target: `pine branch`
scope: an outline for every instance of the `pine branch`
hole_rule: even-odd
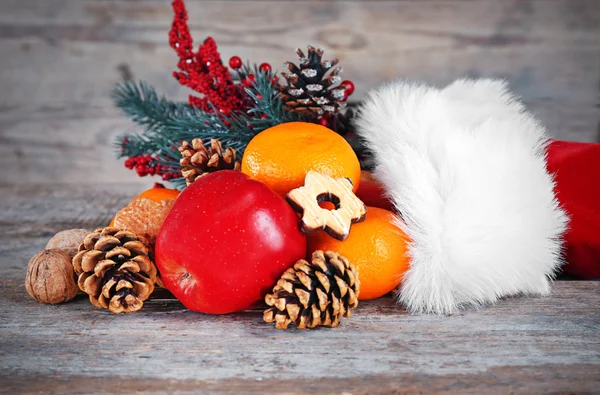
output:
[[[145,155],[151,155],[157,151],[157,146],[156,141],[150,140],[139,134],[124,134],[117,137],[113,144],[113,145],[117,151],[117,158],[127,158]]]
[[[148,131],[152,131],[164,127],[168,122],[169,118],[177,118],[177,113],[183,113],[190,106],[184,103],[176,103],[169,101],[163,96],[159,96],[153,87],[143,81],[137,83],[133,81],[128,81],[122,84],[117,84],[112,93],[112,97],[116,106],[130,119],[134,122],[142,126]]]
[[[184,103],[176,103],[168,100],[158,95],[153,87],[145,83],[126,82],[117,86],[113,93],[115,104],[133,121],[144,128],[143,137],[151,141],[155,140],[163,142],[179,142],[196,138],[206,139],[217,138],[234,143],[247,144],[256,133],[250,126],[252,118],[246,114],[228,117],[220,116],[215,112],[209,113]]]
[[[276,125],[287,122],[297,121],[301,119],[297,114],[286,112],[283,107],[279,92],[273,86],[273,73],[266,73],[255,68],[254,74],[255,76],[255,81],[252,88],[245,88],[246,93],[254,102],[255,106],[248,111],[249,115],[253,115],[251,122],[252,128],[256,131],[261,131]]]
[[[182,141],[190,141],[195,138],[201,138],[206,144],[210,144],[210,139],[217,138],[226,146],[234,148],[241,158],[246,146],[255,135],[268,128],[283,123],[302,119],[297,114],[289,113],[284,110],[279,93],[273,86],[273,73],[260,71],[255,65],[254,70],[255,82],[252,88],[245,89],[247,95],[255,103],[248,112],[234,112],[227,116],[223,115],[209,102],[209,112],[184,103],[173,102],[157,94],[156,90],[145,82],[128,82],[116,86],[112,96],[116,105],[128,117],[144,129],[140,133],[121,135],[115,143],[119,157],[151,156],[153,162],[161,166],[168,173],[178,173],[180,168],[179,161],[180,155],[177,149]],[[179,187],[185,187],[185,182],[180,179],[165,179]]]

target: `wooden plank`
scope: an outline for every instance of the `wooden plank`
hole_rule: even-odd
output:
[[[315,394],[324,393],[362,395],[385,394],[421,394],[425,393],[438,394],[499,394],[566,393],[595,393],[600,384],[597,379],[599,373],[592,369],[583,369],[579,366],[566,365],[544,366],[540,375],[540,367],[515,367],[495,368],[469,375],[453,375],[433,376],[425,374],[398,374],[393,376],[371,375],[366,377],[275,380],[271,379],[253,380],[238,379],[202,381],[198,380],[163,380],[151,378],[138,379],[122,378],[115,380],[91,377],[74,377],[38,376],[31,377],[13,376],[3,388],[10,394],[25,390],[31,393],[47,392],[50,387],[54,393],[67,394],[77,394],[94,392],[111,393],[145,393],[210,394],[214,393],[257,394]]]
[[[156,379],[164,387],[170,380],[181,381],[183,387],[189,386],[188,381],[215,381],[225,389],[234,378],[249,382],[310,379],[313,383],[320,378],[354,380],[371,377],[384,377],[388,383],[406,380],[404,384],[426,386],[422,379],[447,381],[453,376],[468,387],[478,385],[478,378],[507,370],[503,378],[510,377],[520,367],[530,371],[531,375],[516,374],[508,385],[533,386],[546,390],[577,385],[582,389],[592,390],[600,372],[600,328],[598,324],[600,283],[558,282],[552,298],[512,299],[500,302],[497,306],[449,317],[411,316],[395,305],[391,297],[362,303],[354,316],[337,329],[309,331],[277,331],[262,322],[260,312],[254,311],[224,316],[208,316],[187,311],[178,302],[168,299],[152,300],[140,313],[118,316],[95,309],[83,298],[61,306],[44,306],[26,298],[20,282],[1,280],[3,307],[0,317],[1,382],[21,381],[22,389],[31,389],[23,380],[38,377],[65,380],[91,377],[97,380],[114,378],[127,379],[139,384],[146,379]],[[491,392],[507,386],[506,382],[490,380],[496,387]],[[573,382],[575,370],[585,381]],[[565,368],[559,378],[555,374]],[[333,390],[324,386],[320,391]]]
[[[327,56],[340,57],[345,69],[344,76],[357,84],[356,101],[384,81],[402,77],[443,85],[461,76],[508,78],[513,88],[548,128],[551,135],[568,140],[597,141],[600,116],[597,106],[600,44],[597,39],[600,20],[600,6],[596,0],[455,1],[350,2],[188,2],[192,32],[198,41],[207,35],[215,36],[225,59],[234,54],[260,62],[267,61],[276,66],[295,57],[293,48],[310,43],[325,47]],[[176,64],[176,57],[166,42],[172,12],[167,2],[151,0],[135,1],[13,0],[0,3],[0,51],[11,55],[0,58],[0,165],[4,170],[0,182],[106,182],[143,183],[113,159],[112,137],[125,130],[136,130],[112,106],[109,97],[110,89],[128,73],[151,82],[170,97],[184,99],[188,92],[174,81],[170,74]]]
[[[597,391],[600,377],[600,282],[557,282],[551,296],[546,298],[509,298],[494,306],[443,317],[410,315],[389,297],[361,303],[355,314],[338,328],[309,331],[279,331],[262,322],[260,309],[222,316],[191,313],[165,291],[156,293],[139,313],[116,316],[92,307],[83,294],[67,304],[55,306],[38,304],[26,295],[23,283],[27,261],[56,231],[72,227],[91,228],[102,225],[139,190],[133,185],[22,185],[0,186],[0,378],[0,387],[9,393],[34,392],[50,389],[62,393],[153,391],[279,393],[339,392],[364,393],[414,392],[477,393],[572,391]]]

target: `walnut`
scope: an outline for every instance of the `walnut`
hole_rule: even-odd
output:
[[[48,249],[38,253],[31,258],[28,265],[25,286],[29,295],[39,302],[43,303],[54,304],[65,302],[74,298],[78,291],[70,255],[63,250],[57,249]]]
[[[91,232],[85,229],[71,229],[59,232],[50,239],[46,245],[45,249],[60,249],[64,250],[72,257],[77,253],[79,245],[83,242],[84,238]]]

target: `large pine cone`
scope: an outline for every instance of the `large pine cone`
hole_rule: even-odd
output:
[[[342,71],[342,67],[332,68],[338,63],[337,59],[330,61],[322,61],[323,49],[316,49],[312,46],[308,46],[308,58],[299,47],[296,51],[300,59],[300,67],[291,62],[283,63],[290,72],[281,72],[282,76],[287,80],[287,85],[279,87],[285,111],[300,113],[309,118],[319,118],[325,114],[334,114],[346,107],[345,86],[336,86],[341,80],[340,75]]]
[[[211,172],[222,170],[241,170],[241,166],[240,162],[236,160],[236,150],[230,147],[223,149],[222,144],[218,139],[211,139],[210,144],[210,148],[206,147],[201,139],[196,138],[192,140],[191,144],[185,140],[178,149],[182,156],[180,162],[182,175],[185,179],[188,186],[198,178]]]
[[[157,279],[157,270],[149,255],[149,250],[146,240],[137,236],[132,232],[112,227],[98,229],[86,236],[73,260],[73,265],[75,272],[78,276],[78,285],[80,289],[88,294],[91,302],[97,307],[108,308],[112,313],[131,312],[136,311],[142,308],[144,302],[154,290],[154,284]]]
[[[274,288],[272,294],[266,295],[265,300],[268,306],[274,306],[264,311],[263,317],[265,322],[270,323],[275,322],[278,329],[287,329],[292,322],[298,328],[314,328],[318,326],[336,327],[343,316],[349,318],[352,310],[358,306],[359,282],[357,269],[348,259],[335,252],[329,251],[324,253],[319,250],[314,252],[310,263],[304,260],[299,260],[293,267],[286,270]]]

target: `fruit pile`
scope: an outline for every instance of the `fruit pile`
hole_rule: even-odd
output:
[[[190,95],[188,103],[171,102],[145,83],[127,82],[116,87],[114,94],[115,105],[144,130],[118,138],[119,156],[126,159],[124,164],[141,176],[158,176],[182,191],[158,185],[138,196],[116,213],[110,224],[92,231],[76,229],[59,233],[29,263],[26,284],[27,292],[38,301],[53,304],[71,300],[79,290],[85,292],[93,305],[117,313],[139,311],[156,287],[165,287],[190,310],[211,314],[235,313],[265,302],[264,320],[284,329],[294,324],[297,328],[335,327],[357,307],[358,300],[377,298],[397,288],[408,265],[406,236],[401,229],[402,222],[379,184],[365,171],[368,155],[353,138],[353,112],[345,107],[355,88],[351,80],[342,81],[338,59],[324,60],[324,49],[308,46],[306,53],[297,48],[298,62],[285,62],[279,79],[266,62],[254,67],[234,55],[225,66],[214,39],[207,37],[195,51],[183,0],[174,0],[169,43],[179,57],[175,79],[201,96]]]
[[[109,226],[90,232],[75,230],[59,234],[49,242],[48,250],[33,257],[28,271],[27,290],[38,302],[57,303],[74,298],[77,288],[88,294],[92,304],[115,313],[138,311],[157,285],[165,287],[190,310],[211,314],[233,313],[266,303],[264,319],[283,329],[293,324],[299,328],[338,325],[341,317],[349,317],[360,300],[377,298],[395,290],[408,266],[407,239],[400,227],[401,218],[393,212],[378,183],[366,172],[362,172],[356,155],[346,140],[332,130],[314,123],[291,122],[265,130],[250,141],[239,166],[207,172],[195,177],[181,193],[158,185],[135,198],[117,213]],[[197,153],[181,150],[183,160],[189,161]],[[213,155],[202,147],[197,155]],[[216,148],[215,161],[224,152]],[[220,147],[220,143],[212,142],[213,147]]]

